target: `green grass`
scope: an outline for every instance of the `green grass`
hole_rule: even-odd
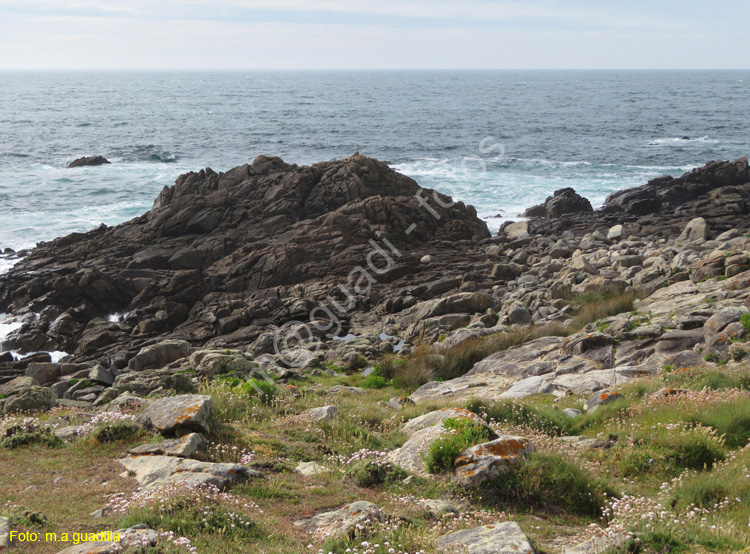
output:
[[[483,425],[468,418],[448,418],[443,421],[443,427],[447,430],[448,434],[431,443],[425,458],[425,464],[428,472],[433,473],[452,471],[455,460],[463,451],[472,446],[489,440],[489,430]]]
[[[615,491],[601,483],[595,478],[560,455],[548,453],[530,453],[517,469],[506,473],[481,490],[482,501],[531,511],[562,512],[595,518],[600,515],[607,496],[615,496]]]

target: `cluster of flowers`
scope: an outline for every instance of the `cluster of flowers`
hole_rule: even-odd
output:
[[[390,541],[383,541],[383,544],[366,541],[362,541],[360,544],[346,549],[343,553],[350,554],[373,554],[377,553],[398,554],[410,554],[409,552],[402,550],[402,545],[392,545]],[[425,550],[421,549],[412,553],[411,554],[426,554]],[[322,549],[318,549],[317,554],[326,554],[324,550]],[[314,545],[308,545],[308,549],[312,550]],[[330,551],[327,554],[341,554]]]
[[[175,537],[174,532],[170,531],[166,531],[164,532],[160,532],[159,535],[160,540],[164,540],[170,543],[179,548],[183,548],[191,554],[196,554],[197,548],[192,545],[190,539],[183,537]]]
[[[444,513],[433,528],[438,535],[444,534],[463,529],[507,521],[507,513],[492,510],[472,509],[465,509],[458,514],[450,512]],[[389,495],[390,502],[402,505],[408,512],[418,512],[429,509],[434,500],[422,498],[411,495]],[[456,499],[456,503],[462,506],[470,506],[469,498],[460,497]]]
[[[0,419],[0,439],[12,434],[31,433],[39,429],[43,424],[37,417],[23,417],[12,415],[7,415]]]
[[[247,515],[240,513],[251,510],[259,513],[263,513],[257,505],[241,501],[230,493],[223,492],[214,485],[204,484],[193,486],[182,483],[171,483],[150,489],[139,489],[132,493],[112,496],[107,505],[107,510],[117,514],[125,514],[134,509],[147,509],[151,512],[160,513],[166,513],[174,509],[169,501],[177,499],[182,507],[189,506],[197,507],[202,511],[204,516],[209,516],[217,506],[226,507],[236,511],[230,512],[230,517],[238,524],[247,526],[251,525]]]
[[[658,495],[654,498],[639,496],[624,495],[619,499],[611,499],[603,511],[603,519],[608,525],[604,528],[592,523],[587,536],[619,537],[635,531],[647,531],[659,529],[666,529],[677,535],[684,533],[690,529],[697,529],[729,535],[734,533],[732,526],[722,526],[717,515],[742,503],[742,499],[738,497],[726,496],[707,507],[700,507],[692,503],[679,511],[667,508],[671,496],[688,478],[694,475],[694,471],[686,470],[670,481],[661,484]],[[743,462],[737,459],[750,451],[750,444],[743,448],[730,454],[725,461],[716,464],[712,470],[714,474],[726,470],[733,464]],[[750,480],[750,468],[742,464],[740,470],[745,479]]]
[[[254,461],[256,455],[253,451],[245,449],[241,449],[235,445],[228,445],[215,442],[209,442],[206,448],[207,459],[212,462],[239,463],[244,465],[248,465]]]
[[[97,426],[102,423],[128,422],[132,423],[136,423],[136,415],[111,411],[107,411],[99,414],[92,418],[91,420],[84,424],[81,430],[81,434],[88,434],[94,431]]]
[[[347,466],[351,466],[360,461],[365,460],[371,460],[374,464],[383,465],[388,463],[387,458],[391,451],[383,450],[377,450],[361,449],[348,456],[338,455],[331,455],[327,458],[335,464],[343,466],[341,471],[345,471]]]

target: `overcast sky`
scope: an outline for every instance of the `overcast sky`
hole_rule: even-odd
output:
[[[468,0],[91,0],[67,1],[35,0],[0,0],[0,69],[124,69],[455,68],[477,69],[484,68],[750,68],[750,41],[747,34],[750,5],[749,0],[623,0],[535,0],[513,1]]]

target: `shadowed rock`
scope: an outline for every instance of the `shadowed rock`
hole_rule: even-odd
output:
[[[107,159],[100,155],[94,155],[96,156],[83,157],[79,158],[68,164],[67,168],[72,168],[90,166],[98,166],[108,164],[112,164]]]

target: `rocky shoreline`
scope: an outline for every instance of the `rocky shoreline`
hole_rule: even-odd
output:
[[[746,157],[733,162],[712,162],[679,178],[658,178],[641,187],[612,194],[598,211],[569,188],[556,192],[544,205],[527,210],[528,221],[506,225],[493,237],[472,208],[420,185],[376,160],[358,155],[301,168],[267,156],[221,174],[208,170],[182,175],[172,187],[165,187],[148,213],[115,227],[104,227],[40,244],[0,280],[0,309],[23,323],[5,339],[0,372],[4,410],[45,408],[60,402],[103,405],[122,393],[147,394],[155,390],[193,390],[191,379],[212,377],[232,366],[245,375],[262,371],[282,380],[332,363],[369,365],[396,347],[404,357],[419,343],[445,350],[470,340],[531,325],[564,323],[574,315],[568,297],[611,289],[635,291],[641,298],[637,311],[650,313],[648,324],[632,328],[635,316],[623,313],[586,339],[545,339],[544,352],[557,352],[543,370],[514,349],[479,364],[460,381],[429,385],[413,394],[413,400],[452,393],[452,387],[481,386],[497,395],[518,395],[541,391],[592,392],[617,384],[620,378],[695,359],[685,353],[700,342],[713,349],[725,346],[713,331],[735,333],[747,304],[746,283],[750,260],[750,240],[744,235],[750,225],[750,179]],[[55,364],[43,353],[17,360],[10,352],[64,351],[71,354]],[[702,326],[723,310],[737,311],[717,329]],[[485,377],[510,364],[495,388]],[[15,403],[18,391],[26,390],[29,401]],[[727,281],[702,282],[715,276]]]
[[[0,352],[0,452],[9,471],[3,483],[17,499],[36,493],[23,480],[49,472],[50,504],[82,491],[92,513],[75,514],[75,525],[128,527],[65,549],[60,554],[164,548],[193,552],[227,540],[269,545],[276,552],[376,550],[411,533],[418,552],[465,549],[474,554],[539,551],[572,554],[654,551],[650,524],[696,528],[675,544],[712,544],[720,531],[727,550],[737,545],[733,530],[717,516],[745,508],[747,489],[747,366],[739,364],[750,348],[750,176],[747,159],[710,164],[676,179],[664,178],[611,196],[598,211],[571,189],[563,189],[492,237],[474,209],[427,189],[375,160],[358,156],[301,168],[266,156],[221,175],[210,170],[184,175],[159,195],[151,211],[127,223],[42,243],[0,279],[0,308],[21,322],[2,347],[18,351],[61,350],[72,353],[55,362],[43,351],[20,358],[11,351]],[[706,540],[693,502],[681,516],[671,491],[705,475],[719,485],[729,478],[737,494],[699,513],[715,522]],[[0,549],[19,545],[14,530],[46,525],[46,516],[8,501],[0,518]],[[48,451],[63,452],[69,461],[53,470],[39,469]],[[79,465],[94,475],[82,489]],[[600,527],[590,518],[609,515]]]

